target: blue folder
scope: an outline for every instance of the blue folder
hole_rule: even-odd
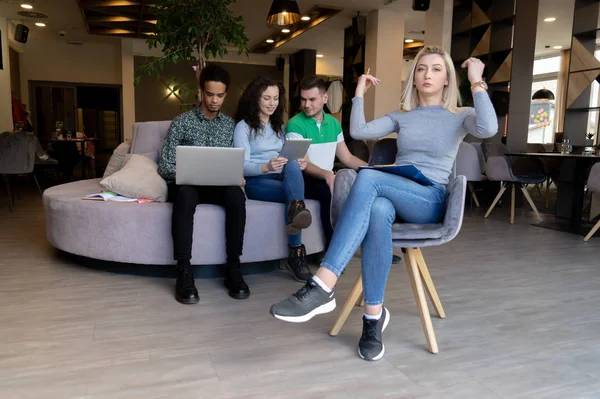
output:
[[[371,169],[393,174],[407,178],[425,186],[432,186],[434,183],[424,175],[423,176],[422,172],[413,165],[377,165],[375,166],[365,166],[359,167],[359,171],[365,169]]]

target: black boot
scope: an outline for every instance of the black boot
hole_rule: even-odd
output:
[[[177,268],[177,277],[175,291],[175,296],[177,301],[183,304],[196,304],[199,300],[198,292],[195,285],[192,266],[191,266],[189,261],[178,261]]]
[[[306,228],[310,226],[312,222],[312,216],[309,210],[306,209],[304,201],[300,200],[293,200],[288,207],[288,216],[287,221],[286,232],[291,235],[298,234],[301,230]]]
[[[224,282],[225,286],[228,290],[229,296],[235,299],[247,299],[250,294],[249,288],[243,278],[240,268],[240,264],[237,263],[232,265],[228,264],[227,267],[226,274]]]
[[[304,245],[297,247],[290,247],[290,253],[287,262],[286,267],[293,275],[296,280],[300,282],[305,283],[312,278],[313,274],[312,274],[306,261],[306,250]]]

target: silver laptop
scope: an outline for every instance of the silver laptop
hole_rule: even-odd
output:
[[[176,146],[176,185],[183,185],[210,186],[241,186],[243,180],[244,152],[244,148],[201,147],[194,146]]]

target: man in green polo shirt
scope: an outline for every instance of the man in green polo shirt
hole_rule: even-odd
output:
[[[317,76],[306,76],[300,83],[301,106],[303,111],[289,120],[286,127],[286,138],[311,138],[312,142],[307,154],[309,162],[307,167],[304,171],[305,193],[305,198],[318,200],[320,204],[320,216],[326,240],[326,249],[330,243],[333,232],[330,220],[330,208],[335,176],[333,169],[336,156],[347,168],[357,169],[368,164],[352,155],[344,141],[344,137],[340,123],[332,116],[324,113],[323,109],[328,100],[327,89],[325,81]],[[299,249],[304,252],[304,245]]]

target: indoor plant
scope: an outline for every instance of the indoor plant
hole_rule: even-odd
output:
[[[219,57],[223,58],[228,52],[228,46],[235,48],[239,54],[248,54],[248,39],[245,33],[245,25],[241,16],[234,16],[228,7],[237,0],[156,0],[152,12],[157,21],[152,34],[147,40],[150,49],[155,48],[162,48],[162,53],[161,57],[152,58],[146,63],[140,67],[139,72],[145,73],[159,77],[166,63],[177,63],[183,61],[193,61],[197,85],[194,91],[186,84],[171,80],[169,90],[185,98],[195,91],[200,95],[198,83],[199,77],[207,59]],[[142,76],[138,75],[134,81],[137,85]]]

